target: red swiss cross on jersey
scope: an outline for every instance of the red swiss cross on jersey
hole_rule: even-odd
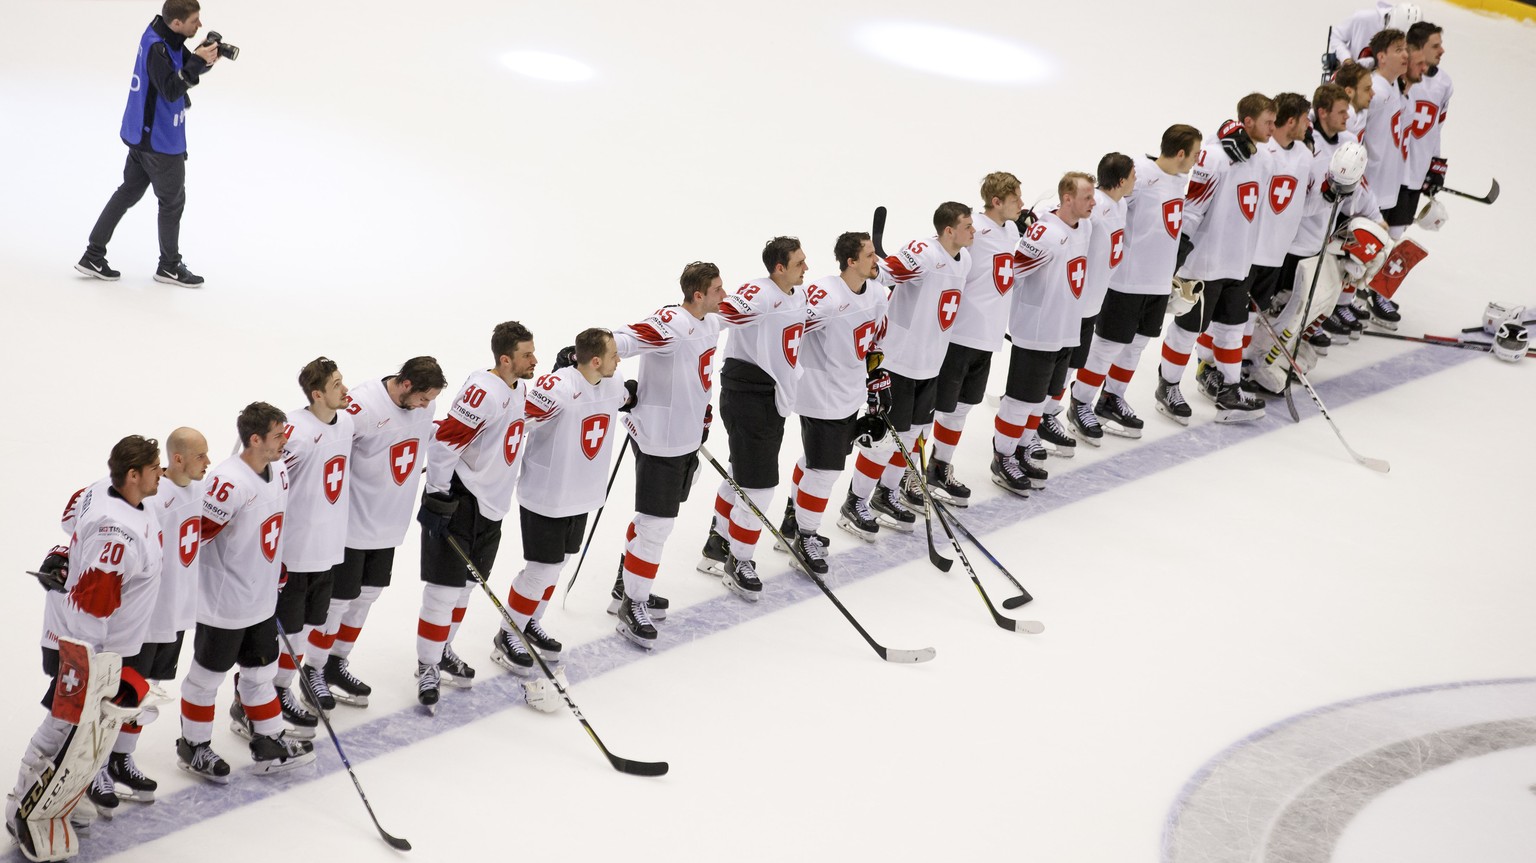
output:
[[[1069,261],[1066,267],[1066,271],[1070,289],[1075,298],[1080,298],[1085,284],[1087,259],[1080,256]]]
[[[1259,188],[1257,182],[1246,182],[1238,185],[1236,189],[1240,211],[1248,222],[1252,222],[1257,215],[1259,204]]]
[[[1119,229],[1112,232],[1110,239],[1110,252],[1109,265],[1112,269],[1118,266],[1123,260],[1125,248],[1124,239],[1125,234],[1124,229]]]
[[[524,420],[518,419],[509,424],[504,439],[504,457],[507,464],[512,465],[515,461],[524,438]]]
[[[961,293],[957,290],[945,290],[940,293],[938,305],[938,322],[941,330],[948,330],[954,323],[957,317],[961,301]]]
[[[993,284],[1000,295],[1006,295],[1013,285],[1014,277],[1012,252],[1007,253],[993,255],[992,270]]]
[[[580,440],[582,451],[586,458],[590,460],[595,459],[601,450],[607,435],[610,418],[607,413],[593,415],[584,419],[581,424],[581,436]]]
[[[191,517],[183,521],[178,530],[178,556],[182,567],[190,567],[195,560],[200,546],[200,537],[201,517]]]
[[[866,321],[858,326],[853,332],[855,356],[860,360],[864,360],[872,347],[877,333],[877,324],[873,321]]]
[[[1294,198],[1299,185],[1296,178],[1286,175],[1278,175],[1271,178],[1268,198],[1271,209],[1277,215],[1283,212]]]
[[[398,442],[390,447],[388,454],[392,480],[399,486],[403,485],[411,476],[415,467],[420,446],[419,439],[412,438]]]
[[[1427,100],[1416,100],[1409,132],[1416,138],[1422,138],[1434,127],[1438,114],[1438,109],[1435,103]]]
[[[328,460],[324,466],[322,474],[322,484],[324,496],[329,503],[334,505],[340,497],[344,485],[346,462],[346,456],[338,455]]]
[[[1163,224],[1168,234],[1175,240],[1179,238],[1182,225],[1182,217],[1183,199],[1174,199],[1163,202]]]
[[[799,351],[805,324],[797,322],[785,328],[782,333],[782,344],[784,355],[790,367],[797,367]]]
[[[270,562],[274,561],[277,553],[284,519],[284,514],[280,512],[271,516],[262,524],[260,532],[260,540],[262,552],[265,558]]]
[[[712,347],[700,354],[698,365],[698,374],[704,391],[709,392],[712,388],[712,377],[713,361],[716,351],[716,347]]]

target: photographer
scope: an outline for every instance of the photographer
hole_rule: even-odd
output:
[[[75,268],[78,272],[107,281],[117,280],[121,274],[108,266],[105,249],[122,217],[152,185],[159,204],[158,222],[160,254],[155,281],[195,288],[205,280],[186,269],[179,252],[179,226],[185,203],[186,111],[190,104],[188,91],[220,57],[220,44],[213,39],[190,51],[185,45],[201,28],[199,0],[165,0],[161,14],[150,23],[139,44],[119,137],[129,147],[123,181],[107,203],[90,234],[87,250]]]

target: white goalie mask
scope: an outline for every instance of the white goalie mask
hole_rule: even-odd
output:
[[[1506,320],[1499,326],[1494,338],[1493,351],[1494,356],[1507,362],[1517,362],[1524,358],[1528,349],[1528,332],[1524,325],[1514,320]]]
[[[1484,332],[1490,335],[1495,335],[1500,325],[1507,321],[1523,323],[1526,307],[1521,305],[1508,305],[1496,302],[1489,302],[1483,314],[1482,327]]]
[[[1414,24],[1423,20],[1423,11],[1417,4],[1407,3],[1400,3],[1393,6],[1386,14],[1383,29],[1395,29],[1405,32]]]
[[[1439,231],[1448,220],[1448,213],[1444,205],[1437,198],[1430,197],[1418,214],[1415,221],[1418,226],[1428,231]]]

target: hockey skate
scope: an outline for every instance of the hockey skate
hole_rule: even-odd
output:
[[[994,451],[991,468],[991,472],[994,484],[1005,490],[1024,498],[1028,497],[1031,489],[1031,485],[1029,480],[1020,469],[1018,459],[1014,456],[1001,454]]]
[[[905,532],[911,532],[915,530],[916,515],[902,503],[900,493],[881,484],[877,484],[869,506],[883,525]]]
[[[109,757],[107,768],[114,785],[114,791],[121,800],[145,803],[152,803],[158,786],[158,782],[139,771],[131,753],[120,753],[114,752]]]
[[[856,495],[850,489],[839,512],[838,526],[851,534],[867,542],[873,542],[877,538],[880,528],[866,501]]]
[[[926,481],[930,495],[957,508],[967,507],[972,493],[970,488],[955,477],[952,463],[935,458],[927,462]]]
[[[275,736],[258,736],[250,742],[250,749],[255,765],[255,772],[259,775],[269,775],[293,769],[315,761],[312,742],[289,738],[286,733],[282,732]]]
[[[1121,395],[1106,392],[1102,394],[1094,409],[1094,413],[1101,420],[1104,431],[1119,436],[1138,440],[1142,435],[1144,424]]]
[[[1214,404],[1223,384],[1223,376],[1221,370],[1213,363],[1202,360],[1197,363],[1196,378],[1198,391]]]
[[[332,654],[328,656],[324,672],[324,678],[334,698],[337,703],[360,708],[367,707],[372,688],[358,678],[351,672],[348,658]]]
[[[559,662],[563,649],[563,644],[548,634],[543,628],[539,619],[535,618],[530,618],[524,628],[524,635],[527,640],[546,662]]]
[[[723,536],[714,529],[714,523],[712,519],[709,535],[703,548],[701,560],[695,567],[698,571],[708,575],[719,577],[724,575],[724,569],[729,553],[729,545]]]
[[[1188,426],[1192,415],[1192,410],[1184,400],[1178,383],[1165,380],[1159,374],[1159,379],[1155,393],[1155,405],[1158,412],[1181,425]]]
[[[1370,297],[1370,307],[1372,315],[1372,321],[1381,328],[1392,331],[1396,331],[1401,320],[1401,314],[1396,304],[1390,299],[1372,290]]]
[[[251,722],[244,709],[238,697],[231,704],[229,711],[231,721],[230,730],[244,740],[251,741],[256,736]]]
[[[1077,439],[1070,434],[1060,421],[1059,414],[1044,414],[1041,419],[1038,429],[1039,438],[1047,447],[1051,455],[1061,458],[1072,458],[1075,454]],[[1097,446],[1098,441],[1089,441]],[[1078,404],[1074,398],[1073,405]]]
[[[328,713],[336,707],[336,701],[327,684],[322,669],[304,665],[300,670],[304,679],[304,684],[308,686],[310,694],[321,710]]]
[[[1246,393],[1236,384],[1224,384],[1218,395],[1216,402],[1217,411],[1216,422],[1227,424],[1259,420],[1265,416],[1265,402]]]
[[[810,534],[800,534],[793,540],[797,553],[791,555],[791,566],[803,572],[808,565],[811,573],[817,576],[826,575],[829,569],[826,559],[826,549],[831,541],[826,537],[814,533]]]
[[[778,531],[784,541],[793,542],[798,534],[798,526],[793,507],[793,494],[786,504],[786,510]],[[789,548],[776,537],[774,541],[774,551],[789,553]]]
[[[1074,434],[1092,446],[1101,446],[1104,434],[1102,426],[1094,412],[1093,406],[1074,397],[1071,401],[1071,405],[1068,415],[1068,420]]]
[[[288,687],[276,687],[282,717],[289,729],[290,736],[297,739],[314,739],[319,719],[306,709],[300,701],[301,695],[295,690]]]
[[[533,673],[533,659],[524,646],[521,639],[505,629],[499,629],[493,639],[493,652],[490,657],[496,664],[517,675],[526,677]]]
[[[230,775],[230,766],[218,755],[213,751],[209,742],[193,744],[183,737],[176,741],[178,765],[184,771],[217,784],[228,784]]]
[[[609,614],[619,614],[625,601],[623,578],[623,556],[621,555],[618,575],[610,595],[610,602],[607,609]],[[649,618],[656,622],[665,620],[670,604],[666,598],[652,593],[647,599],[645,604]]]
[[[1047,485],[1049,478],[1049,471],[1034,464],[1042,459],[1034,455],[1038,452],[1043,452],[1044,448],[1037,439],[1027,439],[1019,444],[1014,455],[1019,467],[1020,472],[1028,479],[1032,490],[1043,490]]]
[[[1306,335],[1305,340],[1313,349],[1319,357],[1328,356],[1328,350],[1334,342],[1328,333],[1320,331],[1315,331]]]
[[[654,649],[658,633],[649,615],[645,604],[625,597],[622,601],[622,606],[618,613],[619,620],[616,629],[619,634],[632,643],[646,650]]]
[[[441,684],[460,689],[467,689],[472,688],[476,673],[475,669],[455,653],[450,642],[444,646],[443,654],[437,666]]]
[[[761,596],[762,584],[756,573],[754,560],[738,560],[732,555],[728,560],[725,568],[724,583],[730,591],[751,602],[756,602]]]
[[[438,665],[417,662],[416,676],[418,684],[418,703],[431,715],[435,715],[437,705],[440,698],[440,688],[441,680]]]
[[[87,787],[86,796],[89,801],[95,808],[99,817],[110,820],[114,815],[119,803],[119,799],[114,790],[114,782],[106,767],[101,767]]]

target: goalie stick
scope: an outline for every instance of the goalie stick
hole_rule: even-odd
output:
[[[799,569],[810,578],[832,602],[847,620],[883,660],[901,663],[918,663],[932,660],[937,652],[931,647],[915,650],[889,649],[875,641],[820,577],[815,574],[804,559],[797,544],[789,542],[763,513],[720,462],[715,459],[706,446],[701,445],[698,452],[722,477],[765,527],[799,564]]]
[[[1420,337],[1405,335],[1372,329],[1366,329],[1363,334],[1375,337],[1469,350],[1474,350],[1491,353],[1492,349],[1492,343],[1485,343],[1464,341],[1455,337],[1427,335]],[[1536,357],[1536,350],[1531,350],[1526,353],[1526,357]],[[1483,329],[1479,327],[1465,332],[1479,332]]]
[[[1019,590],[1021,595],[1006,599],[1001,603],[1002,607],[1011,610],[1033,601],[1033,597],[1012,574],[976,537],[953,513],[950,507],[941,501],[936,501],[935,505],[954,528],[968,541],[986,556],[997,569]]]
[[[668,762],[649,762],[626,759],[613,754],[603,743],[572,698],[567,689],[555,675],[542,656],[528,641],[524,633],[512,620],[510,614],[491,588],[483,575],[456,539],[450,534],[445,533],[445,538],[450,546],[461,559],[471,575],[490,599],[503,618],[549,681],[553,684],[564,700],[567,706],[614,768],[620,772],[638,776],[663,776],[669,771]]]

